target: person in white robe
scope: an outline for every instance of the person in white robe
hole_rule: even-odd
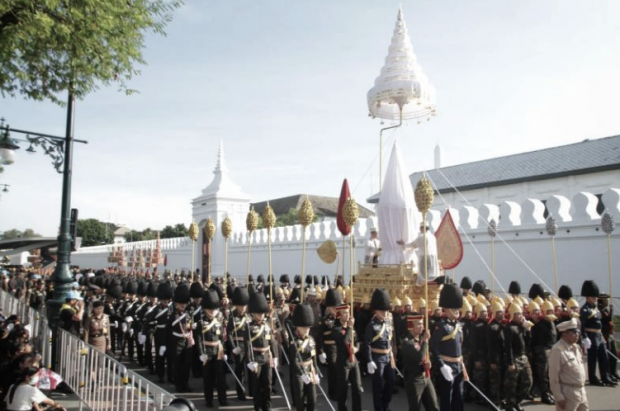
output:
[[[432,281],[441,275],[439,264],[436,238],[427,225],[426,232],[426,251],[424,247],[424,225],[420,224],[420,234],[412,243],[406,243],[400,239],[397,243],[405,248],[405,251],[414,250],[416,254],[417,266],[418,273],[417,282],[418,285],[424,284],[426,279],[425,272],[426,267],[428,274],[428,281]],[[426,252],[426,266],[424,263],[424,258]]]
[[[367,241],[365,251],[365,263],[368,264],[372,263],[373,267],[377,267],[381,253],[382,249],[380,240],[378,238],[378,233],[376,229],[372,227],[370,239]]]

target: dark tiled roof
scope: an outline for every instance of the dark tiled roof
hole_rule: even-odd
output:
[[[611,170],[620,169],[620,135],[606,138],[587,140],[577,143],[529,152],[425,171],[436,188],[442,193],[455,191],[455,187],[461,191],[533,181]],[[410,175],[410,179],[414,188],[423,174],[424,170]],[[371,203],[377,203],[380,195],[376,194],[367,200]]]
[[[270,200],[269,203],[273,209],[276,216],[287,214],[290,208],[299,209],[307,196],[312,204],[314,212],[317,216],[336,217],[338,208],[339,198],[300,194],[293,196]],[[366,218],[374,216],[374,212],[358,204],[360,218]],[[261,215],[268,201],[264,201],[251,204],[257,213]]]

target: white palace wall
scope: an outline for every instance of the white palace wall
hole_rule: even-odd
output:
[[[447,273],[458,281],[466,274],[474,280],[483,279],[490,288],[492,284],[489,269],[491,257],[491,240],[485,223],[493,219],[498,222],[498,234],[494,241],[495,290],[505,289],[512,280],[519,280],[525,293],[533,282],[545,281],[549,289],[554,290],[554,281],[551,239],[546,230],[544,216],[545,204],[539,199],[528,199],[522,202],[507,201],[475,207],[467,206],[451,209],[452,216],[460,231],[464,247],[464,258],[460,265]],[[556,194],[546,198],[546,208],[554,217],[558,226],[555,242],[558,267],[559,283],[571,285],[575,294],[579,294],[583,279],[595,279],[602,290],[608,291],[607,236],[601,230],[601,219],[596,210],[598,198],[590,192],[579,192],[571,199]],[[276,227],[272,232],[272,260],[274,277],[278,278],[283,272],[292,276],[301,272],[302,241],[302,226]],[[306,274],[334,276],[337,262],[328,266],[319,259],[315,249],[328,239],[334,240],[342,251],[342,237],[336,227],[336,221],[324,221],[311,224],[306,230]],[[248,251],[247,232],[235,232],[229,240],[228,270],[235,277],[242,280],[246,277]],[[188,269],[191,265],[191,242],[187,237],[161,240],[162,251],[168,258],[168,269]],[[112,245],[83,248],[72,254],[72,264],[83,267],[100,268],[109,266],[107,259]],[[251,274],[268,274],[268,255],[267,230],[255,231],[252,236]],[[364,260],[364,241],[368,236],[370,227],[378,223],[375,218],[360,220],[354,229],[355,247],[355,262]],[[603,191],[603,202],[616,221],[620,221],[620,188]],[[620,228],[611,235],[611,245],[613,273],[617,273],[620,266]],[[219,241],[213,249],[213,267],[223,267],[224,243]],[[155,241],[122,244],[129,257],[132,247],[150,249]],[[441,212],[432,210],[428,219],[435,230],[441,221]],[[620,295],[620,279],[613,284],[613,295]],[[345,256],[347,274],[349,269],[348,238]],[[213,275],[222,275],[223,269],[213,270]],[[215,221],[218,229],[222,221]]]

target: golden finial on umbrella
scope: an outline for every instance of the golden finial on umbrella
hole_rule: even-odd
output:
[[[210,285],[211,283],[211,261],[213,257],[212,254],[212,239],[216,231],[216,227],[213,220],[209,217],[204,227],[204,232],[206,235],[208,240],[209,246],[208,270],[207,277],[207,284]]]
[[[354,227],[357,222],[359,215],[359,209],[356,201],[351,198],[348,198],[345,203],[343,209],[343,216],[344,220],[348,227]]]
[[[251,209],[248,213],[246,219],[246,226],[248,233],[248,251],[247,266],[246,285],[249,285],[250,266],[251,260],[252,233],[257,229],[258,225],[258,215],[252,206]]]
[[[431,207],[434,200],[434,191],[430,182],[424,175],[417,184],[414,192],[416,205],[419,211],[424,215],[428,212]]]
[[[268,237],[268,255],[269,269],[268,275],[270,299],[271,303],[273,303],[273,297],[272,293],[273,289],[273,278],[272,267],[271,244],[271,230],[275,225],[276,221],[276,217],[274,212],[268,202],[262,214],[263,226],[267,229]]]
[[[229,217],[226,217],[222,223],[221,225],[221,229],[222,235],[226,238],[230,237],[232,233],[232,222]]]
[[[232,222],[229,217],[226,217],[221,225],[221,232],[225,239],[225,249],[224,272],[224,294],[225,298],[227,295],[226,288],[227,290],[228,270],[227,272],[228,249],[228,239],[232,233]]]
[[[303,233],[302,262],[301,279],[302,283],[301,290],[301,303],[304,303],[303,296],[303,289],[305,282],[305,260],[306,238],[305,231],[307,226],[311,223],[314,218],[314,214],[313,207],[307,195],[306,198],[302,204],[300,209],[298,212],[298,218],[300,223],[303,227]]]
[[[195,270],[195,242],[197,241],[198,237],[199,230],[198,226],[195,221],[192,221],[192,222],[189,227],[188,231],[188,235],[189,237],[192,241],[192,259],[191,263],[192,271],[190,278],[193,283],[193,278]]]

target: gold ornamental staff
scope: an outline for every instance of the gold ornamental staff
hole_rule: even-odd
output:
[[[192,269],[191,276],[190,275],[192,283],[194,279],[195,265],[195,246],[198,236],[199,228],[198,230],[198,226],[194,221],[190,224],[189,228],[188,233],[189,238],[192,240],[192,258],[191,265]],[[132,272],[133,270],[133,265],[132,267]]]
[[[602,216],[601,222],[601,226],[603,231],[607,236],[608,263],[609,285],[609,301],[613,303],[612,296],[612,271],[611,248],[611,236],[615,228],[615,224],[612,216],[606,209]]]
[[[307,195],[298,213],[298,217],[299,221],[303,228],[302,233],[303,237],[302,256],[301,284],[300,290],[301,294],[301,303],[305,302],[304,301],[304,297],[303,292],[305,281],[305,261],[306,239],[306,227],[311,223],[314,218],[314,214],[313,207]]]
[[[213,220],[209,217],[205,225],[204,230],[208,240],[208,249],[209,253],[208,262],[207,285],[210,286],[211,284],[211,277],[212,257],[213,249],[212,244],[212,240],[215,234],[216,228]]]
[[[227,297],[228,270],[227,272],[228,254],[228,240],[232,232],[232,222],[228,216],[224,220],[221,225],[221,232],[225,239],[225,249],[224,272],[224,296]]]
[[[354,305],[353,278],[354,264],[353,229],[358,220],[359,210],[356,201],[350,197],[349,197],[344,204],[343,213],[344,220],[347,226],[350,227],[350,282],[349,281],[350,295],[348,297],[350,300],[351,317],[354,315]],[[351,358],[354,354],[354,338],[351,338],[350,345]],[[344,260],[343,262],[343,268],[344,266]]]
[[[255,212],[253,206],[247,215],[246,222],[246,226],[248,233],[248,239],[249,243],[248,247],[247,270],[246,282],[246,286],[249,287],[250,264],[251,260],[252,233],[257,229],[258,225],[258,214]]]
[[[495,291],[494,290],[495,277],[494,260],[494,240],[497,234],[497,222],[492,218],[488,224],[488,233],[491,238],[490,246],[491,256],[490,254],[491,274],[491,292]]]
[[[428,270],[427,249],[426,226],[426,215],[432,205],[434,198],[434,191],[430,182],[425,175],[418,182],[414,193],[416,205],[418,209],[422,214],[423,218],[423,233],[424,255],[424,266],[425,284],[424,282],[425,300],[430,307],[428,296]],[[429,331],[429,314],[425,315],[425,329]],[[426,361],[430,361],[430,357],[427,344],[426,354],[425,352]]]
[[[559,282],[558,280],[557,261],[556,257],[555,236],[557,232],[558,226],[555,220],[552,215],[549,215],[546,221],[546,229],[547,233],[551,236],[552,254],[554,274],[555,286],[555,293],[558,293],[559,289],[558,286]]]
[[[271,229],[275,226],[276,218],[275,214],[273,210],[270,206],[268,201],[267,205],[263,211],[262,217],[263,223],[263,227],[267,229],[268,239],[268,270],[270,301],[273,306],[273,284],[272,261],[271,238]]]

